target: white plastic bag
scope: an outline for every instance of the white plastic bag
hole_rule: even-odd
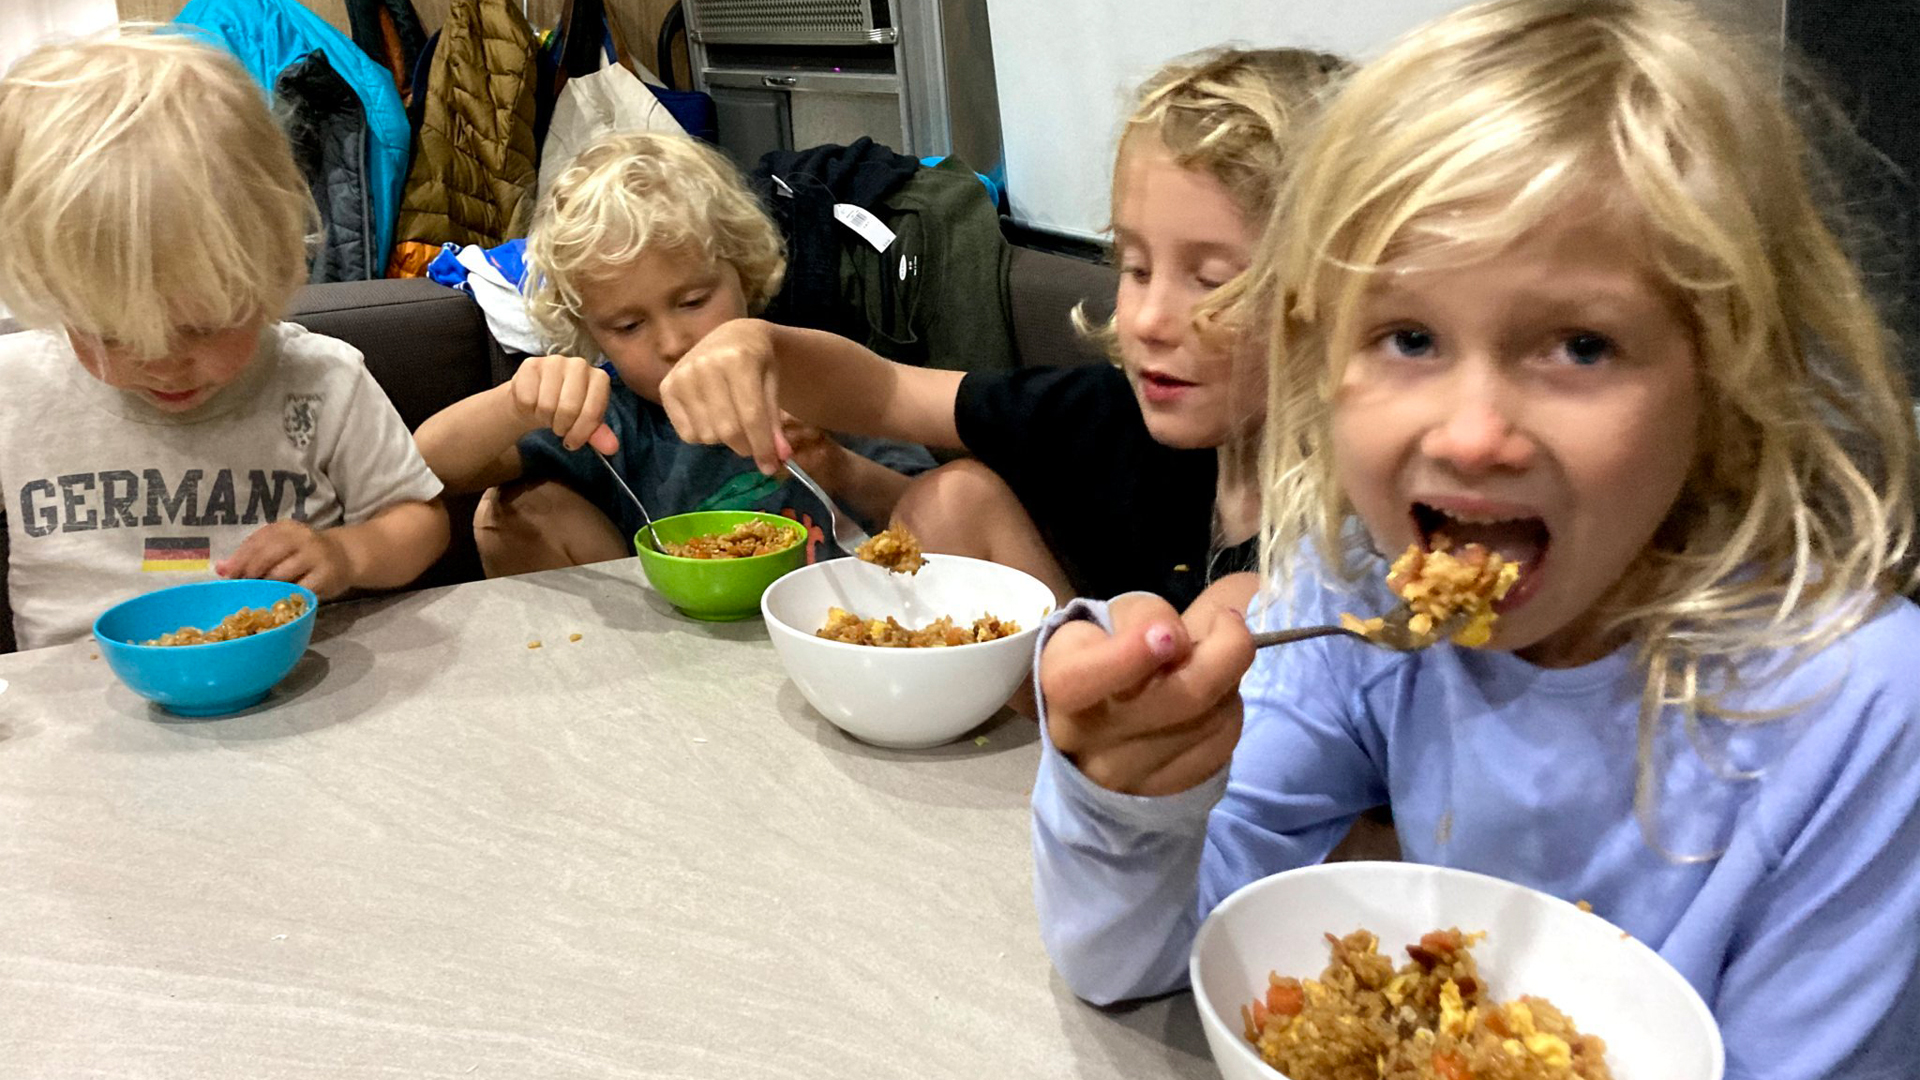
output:
[[[536,192],[543,195],[552,182],[580,151],[595,140],[607,134],[643,131],[685,134],[684,128],[634,71],[616,62],[589,74],[569,78],[560,91],[542,149]]]

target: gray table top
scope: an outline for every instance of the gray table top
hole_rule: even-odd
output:
[[[234,717],[189,722],[157,711],[118,684],[89,642],[0,657],[0,905],[0,1076],[11,1078],[850,1077],[1214,1077],[1189,996],[1110,1013],[1080,1004],[1052,971],[1037,936],[1031,893],[1027,800],[1039,750],[1032,722],[1005,714],[973,738],[935,751],[895,752],[855,743],[814,713],[783,674],[759,621],[709,626],[676,616],[626,561],[323,608],[309,655],[266,704]]]

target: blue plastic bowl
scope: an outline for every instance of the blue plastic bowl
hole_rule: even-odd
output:
[[[94,636],[114,673],[133,691],[178,715],[200,717],[233,713],[257,703],[292,670],[310,642],[318,600],[310,590],[296,584],[261,580],[223,580],[176,586],[137,596],[108,609],[94,622]],[[289,624],[240,639],[192,646],[150,646],[135,644],[190,626],[206,630],[240,609],[268,607],[291,594],[305,597],[306,612]]]

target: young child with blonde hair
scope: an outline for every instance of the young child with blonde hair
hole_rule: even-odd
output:
[[[1107,347],[1115,365],[970,374],[897,365],[835,335],[753,321],[729,325],[694,349],[662,387],[663,401],[685,439],[726,444],[771,471],[788,452],[773,421],[781,409],[827,427],[904,439],[973,454],[914,481],[896,514],[929,551],[970,555],[1025,569],[1064,597],[1150,590],[1185,607],[1213,581],[1252,567],[1259,505],[1252,470],[1265,400],[1259,356],[1239,347],[1240,330],[1207,314],[1216,294],[1246,270],[1281,175],[1291,130],[1345,65],[1336,57],[1307,51],[1227,49],[1175,61],[1147,81],[1119,139],[1112,200],[1114,248],[1120,272],[1114,319],[1091,333]]]
[[[1819,166],[1786,107],[1778,64],[1751,59],[1689,8],[1662,0],[1492,0],[1443,16],[1359,71],[1306,135],[1257,272],[1274,337],[1263,476],[1265,546],[1277,576],[1260,628],[1323,623],[1389,608],[1384,559],[1443,537],[1495,549],[1522,566],[1484,650],[1441,644],[1410,655],[1331,637],[1256,652],[1237,613],[1184,621],[1164,604],[1138,597],[1062,611],[1039,656],[1047,742],[1034,793],[1036,891],[1045,941],[1070,986],[1096,1002],[1160,993],[1181,985],[1198,922],[1229,893],[1261,876],[1321,861],[1357,812],[1390,801],[1407,859],[1491,873],[1591,907],[1655,949],[1696,986],[1721,1025],[1730,1079],[1895,1078],[1912,1072],[1920,1014],[1920,689],[1911,671],[1920,610],[1897,594],[1913,585],[1917,437],[1890,339],[1816,194]]]
[[[328,598],[351,588],[399,587],[411,581],[445,549],[449,533],[439,491],[401,420],[352,347],[278,320],[307,273],[308,241],[319,221],[311,197],[259,88],[227,54],[182,35],[128,31],[117,37],[37,48],[0,78],[0,301],[33,331],[0,338],[0,486],[9,544],[8,583],[18,642],[25,649],[81,637],[100,610],[131,593],[217,576],[293,580]]]
[[[627,134],[607,136],[581,152],[542,196],[527,247],[529,314],[556,352],[524,361],[511,381],[448,407],[422,425],[416,438],[428,462],[453,491],[489,491],[475,517],[476,538],[490,576],[616,559],[632,554],[631,539],[644,523],[595,454],[604,454],[655,516],[707,509],[757,509],[784,513],[810,527],[810,556],[819,553],[827,509],[797,483],[767,478],[723,447],[682,443],[658,403],[661,383],[688,349],[718,327],[761,310],[778,289],[786,265],[777,231],[730,163],[709,147],[683,135]],[[797,460],[838,502],[869,523],[884,523],[911,474],[933,466],[921,448],[868,440],[836,441],[816,429],[789,424]]]

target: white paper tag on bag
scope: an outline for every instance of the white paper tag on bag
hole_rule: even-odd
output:
[[[837,203],[834,207],[834,216],[842,223],[860,235],[879,251],[883,252],[895,241],[895,233],[871,213],[853,204]]]

